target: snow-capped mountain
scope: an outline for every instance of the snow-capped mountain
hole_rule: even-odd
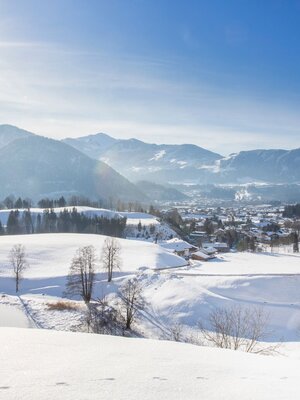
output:
[[[300,148],[292,150],[262,150],[242,151],[229,157],[222,159],[218,162],[218,173],[220,174],[221,180],[235,182],[252,182],[259,181],[275,183],[285,183],[300,182]]]
[[[197,179],[201,174],[201,168],[213,165],[215,161],[219,160],[223,156],[192,144],[174,145],[161,144],[161,145],[146,143],[136,139],[120,140],[114,139],[105,134],[101,133],[96,135],[92,135],[76,139],[65,139],[65,142],[82,151],[89,156],[102,160],[117,170],[129,179],[134,181],[141,180],[153,180],[163,182],[181,179],[185,180],[190,178]]]
[[[192,144],[175,145],[151,144],[135,139],[123,140],[113,138],[105,134],[101,133],[74,139],[65,139],[65,142],[82,151],[89,156],[104,161],[132,181],[145,180],[162,183],[174,183],[193,182],[202,184],[213,183],[251,183],[255,182],[278,183],[285,183],[300,182],[300,148],[293,150],[260,150],[242,151],[226,157]]]
[[[116,194],[118,198],[142,199],[143,195],[140,190],[129,182],[147,181],[157,184],[176,183],[223,184],[243,184],[247,183],[290,184],[300,182],[300,148],[292,150],[259,150],[243,151],[224,157],[218,154],[192,144],[175,145],[151,144],[136,139],[120,140],[103,133],[73,139],[69,138],[62,141],[50,140],[10,125],[0,125],[0,195],[7,195],[13,193],[27,195],[31,197],[37,194],[69,192],[80,193],[94,197],[99,195],[107,197]],[[175,193],[162,193],[162,187],[149,190],[148,199],[153,197],[173,198]]]

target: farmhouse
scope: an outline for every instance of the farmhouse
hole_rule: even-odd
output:
[[[179,256],[184,257],[188,257],[193,253],[198,250],[198,248],[183,240],[176,238],[174,238],[160,243],[160,246],[167,250],[176,254]]]
[[[219,252],[229,252],[230,250],[230,249],[227,243],[223,242],[215,242],[213,243],[203,243],[202,247],[203,247],[204,251],[205,250],[212,247]]]
[[[206,261],[212,259],[216,257],[213,255],[209,255],[204,252],[199,250],[200,251],[194,252],[191,256],[191,257],[193,260]]]

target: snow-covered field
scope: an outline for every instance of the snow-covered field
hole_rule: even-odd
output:
[[[7,256],[9,250],[14,244],[19,243],[23,244],[27,250],[29,263],[31,266],[27,274],[29,277],[36,278],[58,276],[64,276],[68,271],[72,257],[78,247],[92,245],[97,249],[100,257],[102,247],[106,237],[102,235],[86,234],[68,234],[61,233],[57,234],[44,234],[22,235],[14,236],[10,235],[1,237],[0,242],[0,263],[5,266],[2,269],[4,276],[7,271],[7,265],[8,261]],[[152,269],[156,269],[181,266],[187,263],[182,258],[170,253],[156,244],[142,241],[121,239],[117,239],[121,246],[122,272],[136,271],[143,266]]]
[[[91,400],[95,399],[112,400],[130,399],[191,400],[207,399],[212,400],[283,400],[300,398],[299,379],[300,360],[283,357],[265,357],[257,355],[172,342],[138,339],[133,339],[80,333],[58,332],[44,330],[0,328],[1,349],[0,356],[0,398],[7,400],[50,400],[54,398],[68,400]]]
[[[181,326],[182,334],[197,338],[199,321],[205,321],[213,308],[236,305],[261,307],[269,317],[269,343],[284,341],[277,355],[267,357],[178,343],[162,341],[108,337],[99,335],[53,331],[83,331],[87,328],[84,321],[85,305],[78,299],[65,299],[73,305],[72,311],[51,309],[51,304],[61,300],[71,260],[78,246],[95,245],[99,256],[105,237],[98,235],[68,234],[34,234],[36,235],[0,236],[0,338],[5,345],[0,353],[0,398],[17,399],[22,391],[22,399],[51,399],[55,397],[67,399],[91,399],[95,398],[112,399],[142,398],[181,399],[287,399],[299,397],[298,372],[300,365],[300,256],[291,254],[270,254],[234,253],[220,254],[217,259],[206,262],[192,261],[190,265],[185,265],[185,260],[167,251],[158,245],[142,241],[121,239],[122,270],[115,273],[113,281],[108,285],[105,272],[99,270],[97,274],[94,297],[104,297],[113,300],[120,285],[129,277],[136,275],[143,286],[146,307],[139,315],[136,331],[142,337],[154,339],[174,339],[174,326]],[[14,285],[8,260],[9,249],[18,242],[25,245],[30,268],[25,272],[18,297],[14,292]],[[52,329],[31,329],[19,330],[26,327]],[[4,328],[10,326],[19,328]]]
[[[244,306],[261,306],[269,316],[270,340],[277,341],[281,339],[288,341],[299,339],[300,325],[300,259],[299,255],[235,253],[220,254],[217,259],[206,262],[193,261],[187,267],[185,260],[167,251],[158,245],[141,241],[120,239],[121,246],[122,270],[115,272],[113,283],[107,284],[105,272],[99,270],[97,276],[94,297],[113,296],[127,277],[137,275],[144,288],[144,295],[147,301],[147,306],[140,316],[138,329],[143,336],[155,338],[170,338],[172,334],[172,327],[180,323],[184,328],[196,332],[198,321],[205,321],[212,309],[237,304]],[[34,234],[36,235],[4,236],[0,238],[0,292],[6,295],[0,299],[0,304],[14,302],[14,285],[8,260],[8,252],[15,243],[25,244],[30,267],[25,273],[20,292],[23,303],[36,322],[41,327],[64,330],[73,330],[80,324],[82,311],[80,308],[71,312],[65,312],[49,310],[47,304],[61,298],[65,289],[65,283],[72,257],[79,246],[94,245],[98,252],[99,258],[105,237],[100,235],[66,234]]]
[[[193,267],[187,270],[187,274],[199,273],[203,274],[216,275],[272,275],[280,274],[278,275],[300,274],[300,254],[268,253],[260,253],[238,252],[231,252],[229,253],[220,253],[217,258],[205,263],[200,264],[194,261],[194,269]]]
[[[70,312],[53,311],[48,309],[47,304],[58,300],[62,297],[65,290],[66,279],[72,259],[77,249],[82,246],[93,245],[97,250],[99,267],[95,286],[94,297],[102,297],[107,294],[114,293],[118,290],[118,286],[129,276],[140,273],[144,270],[169,269],[180,267],[188,263],[184,259],[168,252],[157,244],[134,240],[119,239],[121,247],[121,270],[114,273],[115,280],[109,285],[106,281],[106,275],[101,268],[100,257],[103,244],[106,237],[101,235],[73,234],[35,234],[33,235],[4,236],[0,237],[0,293],[4,293],[0,300],[0,304],[11,304],[15,306],[16,301],[14,283],[8,257],[9,252],[13,245],[19,243],[25,246],[29,267],[24,274],[19,293],[22,299],[21,310],[23,305],[29,310],[37,325],[42,327],[55,329],[72,330],[81,324],[82,314],[81,306],[79,304],[79,310]],[[0,318],[5,319],[0,307]],[[18,299],[17,306],[21,305]]]

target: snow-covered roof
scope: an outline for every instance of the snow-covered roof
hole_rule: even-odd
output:
[[[212,247],[205,247],[205,248],[204,252],[208,254],[213,254],[217,252],[217,249],[211,246]]]
[[[194,255],[191,256],[197,256],[203,259],[207,260],[211,258],[211,256],[201,251],[198,251],[192,254]]]
[[[226,248],[228,247],[227,243],[221,242],[214,242],[213,245],[214,248],[217,249],[222,248]]]
[[[196,247],[187,242],[183,240],[176,238],[174,238],[160,243],[160,246],[167,250],[172,251],[182,251],[192,249]]]

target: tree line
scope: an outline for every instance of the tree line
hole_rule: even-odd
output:
[[[6,228],[4,228],[0,221],[0,234],[14,235],[19,234],[48,233],[90,233],[107,235],[108,236],[123,237],[126,224],[126,218],[110,218],[102,216],[88,216],[78,212],[75,207],[71,210],[65,209],[59,213],[55,213],[53,209],[45,209],[42,213],[34,214],[28,209],[23,211],[15,210],[11,210],[8,217]]]
[[[300,203],[298,203],[294,205],[287,205],[284,207],[283,216],[283,217],[288,218],[293,218],[300,217]]]
[[[147,212],[147,207],[136,201],[134,202],[125,202],[111,197],[108,199],[101,199],[93,200],[87,197],[83,196],[78,196],[74,195],[67,198],[63,196],[56,198],[50,198],[46,197],[42,198],[36,202],[29,198],[15,197],[14,195],[10,195],[0,202],[0,209],[26,209],[31,208],[36,206],[40,208],[47,208],[49,209],[58,207],[75,206],[83,206],[96,208],[100,208],[113,209],[117,211],[122,211]],[[151,205],[150,209],[154,208]]]

